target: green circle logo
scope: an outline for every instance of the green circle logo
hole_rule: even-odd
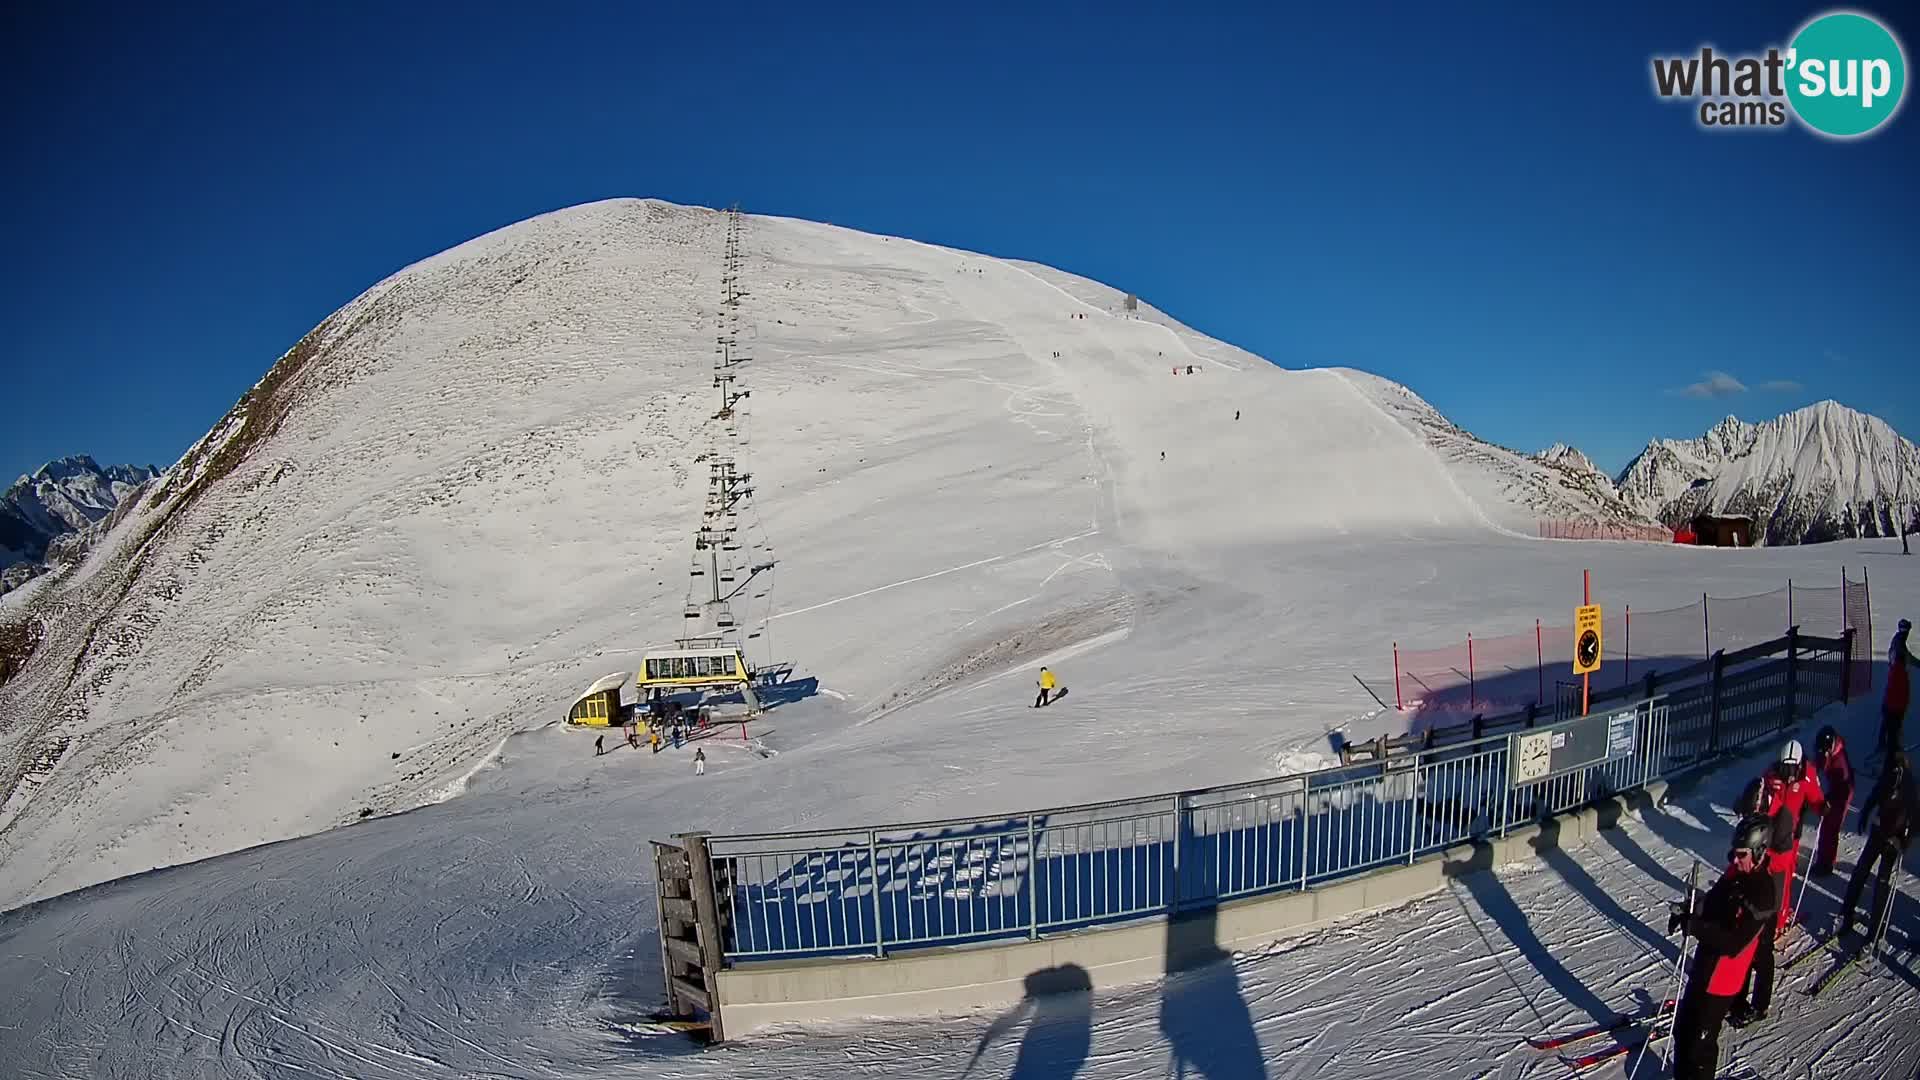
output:
[[[1789,47],[1787,96],[1796,114],[1813,129],[1828,136],[1845,138],[1863,135],[1885,123],[1899,109],[1905,86],[1905,57],[1897,40],[1883,25],[1871,17],[1851,12],[1836,12],[1817,17],[1800,30]]]

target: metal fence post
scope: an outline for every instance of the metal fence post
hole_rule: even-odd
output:
[[[1791,726],[1797,717],[1798,665],[1798,627],[1790,625],[1787,632],[1787,703],[1783,727]]]
[[[680,834],[688,857],[691,889],[695,910],[697,947],[699,951],[703,983],[702,990],[707,995],[712,1037],[717,1041],[724,1037],[717,988],[717,974],[724,964],[724,951],[707,834],[703,832]]]
[[[877,836],[875,830],[869,830],[868,841],[869,860],[872,879],[872,909],[875,922],[875,936],[874,955],[878,958],[885,958],[884,931],[881,920],[880,892],[881,885],[877,855]]]
[[[1181,867],[1181,850],[1185,832],[1183,817],[1184,797],[1182,793],[1175,793],[1172,798],[1172,822],[1173,826],[1172,849],[1172,874],[1168,890],[1168,910],[1170,915],[1177,914],[1180,905]]]
[[[1508,831],[1509,804],[1511,800],[1512,755],[1513,737],[1507,736],[1505,751],[1499,758],[1502,768],[1499,780],[1499,835],[1504,838]],[[1530,714],[1528,727],[1532,726]]]
[[[1408,852],[1406,861],[1410,866],[1414,861],[1417,837],[1418,801],[1421,755],[1416,752],[1412,769],[1408,773],[1410,788],[1407,804],[1408,812],[1407,839]]]
[[[1841,678],[1841,701],[1844,705],[1850,701],[1850,687],[1854,665],[1854,656],[1856,645],[1855,629],[1851,627],[1844,627],[1842,637],[1845,644],[1843,655]]]
[[[1028,813],[1027,820],[1028,872],[1027,876],[1030,912],[1029,929],[1029,940],[1037,940],[1038,930],[1040,899],[1040,876],[1035,831],[1034,814]]]
[[[1720,747],[1722,712],[1723,679],[1725,654],[1723,650],[1713,654],[1710,699],[1710,723],[1708,753],[1717,753]]]
[[[1303,892],[1307,889],[1309,839],[1311,835],[1312,805],[1310,780],[1303,779],[1301,789],[1300,832],[1298,845],[1300,867],[1299,882],[1299,890]]]

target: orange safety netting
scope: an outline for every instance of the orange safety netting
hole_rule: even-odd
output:
[[[1853,689],[1863,691],[1871,677],[1870,602],[1865,584],[1842,577],[1841,586],[1812,588],[1792,583],[1771,593],[1718,599],[1702,594],[1699,600],[1679,607],[1637,612],[1628,606],[1604,618],[1602,668],[1592,676],[1595,688],[1622,685],[1649,673],[1686,667],[1721,651],[1734,651],[1779,638],[1793,625],[1809,636],[1840,637],[1847,628],[1855,629],[1857,643],[1849,676]],[[1570,622],[1537,620],[1534,630],[1491,636],[1463,633],[1459,642],[1438,648],[1404,649],[1394,644],[1393,698],[1376,695],[1402,709],[1423,713],[1439,711],[1494,714],[1552,702],[1556,682],[1570,681],[1574,631]]]
[[[1601,522],[1542,519],[1537,522],[1537,533],[1540,538],[1578,540],[1614,540],[1665,543],[1676,542],[1676,533],[1664,527]]]

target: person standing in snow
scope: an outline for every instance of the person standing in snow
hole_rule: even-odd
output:
[[[595,747],[596,751],[596,756],[601,756],[605,753],[604,746],[604,735],[600,735],[596,739]]]
[[[1815,761],[1824,789],[1825,807],[1819,830],[1815,854],[1808,877],[1824,877],[1833,873],[1839,836],[1844,827],[1854,788],[1853,774],[1844,741],[1835,728],[1829,725],[1822,728],[1817,737]]]
[[[1888,673],[1882,711],[1882,721],[1875,753],[1890,753],[1904,748],[1903,734],[1904,718],[1910,699],[1910,666],[1916,662],[1907,645],[1911,625],[1909,620],[1903,618],[1898,622],[1897,629],[1891,640],[1888,655]]]
[[[1876,889],[1869,915],[1869,939],[1878,935],[1886,893],[1891,886],[1891,875],[1911,843],[1916,813],[1920,811],[1920,799],[1907,755],[1897,750],[1890,755],[1878,781],[1862,806],[1858,827],[1868,835],[1860,858],[1850,878],[1835,936],[1843,936],[1851,932],[1855,909],[1869,875],[1876,877]],[[1867,827],[1870,816],[1874,822],[1870,832]]]
[[[1039,693],[1035,702],[1035,707],[1043,707],[1049,704],[1050,697],[1057,684],[1056,678],[1049,668],[1043,666],[1038,679]]]
[[[1800,823],[1803,810],[1810,801],[1817,809],[1825,807],[1817,779],[1811,777],[1798,740],[1787,740],[1773,766],[1745,789],[1740,806],[1742,813],[1771,821],[1772,831],[1762,860],[1775,888],[1775,925],[1760,939],[1751,961],[1752,993],[1751,1002],[1736,1001],[1729,1019],[1736,1028],[1767,1019],[1775,976],[1775,946],[1791,918],[1793,877],[1797,867]]]
[[[1727,868],[1690,914],[1677,904],[1668,924],[1668,933],[1683,929],[1698,941],[1691,972],[1675,1013],[1675,1080],[1711,1080],[1718,1068],[1718,1044],[1721,1028],[1740,997],[1760,942],[1776,922],[1776,895],[1764,862],[1777,828],[1769,818],[1746,817],[1736,826]]]
[[[694,757],[694,769],[697,776],[704,776],[706,760],[704,753],[704,748],[697,748]]]

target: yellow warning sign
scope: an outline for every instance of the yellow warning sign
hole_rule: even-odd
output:
[[[1578,674],[1588,674],[1598,670],[1601,666],[1603,650],[1602,608],[1598,605],[1586,605],[1576,609],[1574,640],[1573,673]]]

